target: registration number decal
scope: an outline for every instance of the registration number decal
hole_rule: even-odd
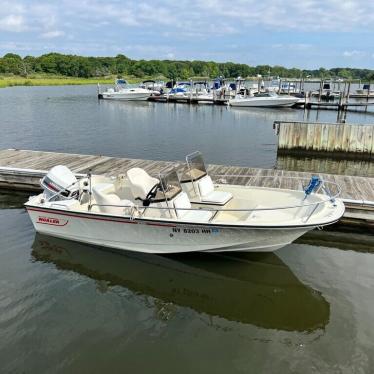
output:
[[[198,228],[183,228],[185,229],[177,228],[173,228],[172,231],[172,233],[176,233],[193,234],[219,234],[220,229],[212,228],[213,229],[205,228],[200,229]]]

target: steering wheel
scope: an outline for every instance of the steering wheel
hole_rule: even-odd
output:
[[[157,185],[156,183],[148,193],[145,200],[149,200],[155,197],[157,193],[158,188],[162,185],[159,183],[157,183]]]

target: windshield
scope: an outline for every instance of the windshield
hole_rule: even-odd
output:
[[[182,189],[181,188],[179,180],[177,173],[175,169],[173,169],[168,172],[164,174],[160,175],[160,180],[161,188],[165,196],[165,200],[170,200],[175,197],[178,193],[180,193]]]
[[[192,182],[198,180],[207,174],[206,169],[203,158],[201,153],[197,151],[193,153],[186,156],[186,160],[187,166],[184,171],[181,179],[182,183],[188,182]]]

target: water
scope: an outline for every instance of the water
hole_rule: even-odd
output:
[[[195,150],[202,151],[208,163],[271,168],[277,165],[277,138],[273,130],[273,121],[278,120],[303,120],[336,122],[337,111],[308,111],[291,109],[239,108],[228,108],[224,106],[149,103],[145,102],[134,103],[97,101],[95,86],[66,86],[64,87],[13,87],[0,90],[0,100],[1,126],[0,149],[13,148],[93,154],[162,160],[184,160],[185,155]],[[348,113],[347,121],[354,123],[372,123],[374,116],[369,113]]]
[[[155,256],[111,253],[100,248],[35,234],[30,221],[21,204],[27,197],[2,194],[0,214],[0,372],[5,373],[71,373],[133,372],[144,373],[246,373],[250,372],[263,373],[370,373],[374,364],[374,273],[373,237],[349,235],[352,245],[339,235],[321,245],[318,238],[312,240],[313,244],[295,243],[271,254]],[[335,243],[338,237],[341,241],[341,248]]]
[[[100,373],[104,372],[167,373],[371,373],[374,366],[374,237],[370,235],[317,232],[272,254],[156,256],[112,253],[101,248],[37,235],[22,205],[28,195],[2,192],[0,196],[0,373]],[[277,119],[302,119],[304,112],[297,110],[232,110],[225,107],[97,102],[94,87],[31,87],[0,90],[1,129],[0,148],[9,147],[158,159],[183,159],[184,155],[194,149],[201,149],[209,162],[252,166],[273,167],[276,163],[276,139],[272,131],[272,122]],[[370,115],[348,114],[350,122],[370,122]],[[334,120],[335,112],[318,113],[325,120]]]

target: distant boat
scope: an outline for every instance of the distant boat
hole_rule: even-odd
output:
[[[255,95],[246,96],[238,95],[233,99],[229,99],[229,105],[236,107],[290,107],[294,105],[298,102],[300,98],[291,96],[280,96],[273,92],[267,92],[263,93],[259,93]]]
[[[190,94],[189,91],[191,86],[191,82],[179,82],[173,86],[167,94],[168,98],[171,99],[186,99],[186,100],[190,98]]]
[[[341,93],[340,91],[334,91],[332,87],[330,82],[324,82],[322,88],[321,93],[320,90],[313,91],[312,94],[313,96],[317,96],[321,95],[321,98],[325,100],[334,100],[334,98],[336,98],[340,97]]]
[[[364,84],[362,88],[356,90],[356,94],[361,95],[374,95],[374,90],[372,90],[370,84]]]
[[[196,81],[194,82],[193,83],[192,94],[192,98],[196,100],[201,103],[213,104],[213,94],[209,88],[208,82],[206,81]]]
[[[290,82],[286,81],[282,83],[280,79],[274,79],[266,89],[268,91],[285,94],[290,93],[299,93],[300,90],[297,87],[295,82]]]
[[[146,101],[152,95],[152,91],[145,88],[137,87],[130,87],[127,81],[120,79],[116,79],[114,88],[108,88],[105,92],[99,93],[99,98],[102,99],[110,100],[133,101]]]
[[[293,82],[283,82],[282,84],[281,82],[280,93],[296,93],[300,91],[297,88],[295,83]]]
[[[139,88],[143,88],[149,90],[154,95],[159,95],[165,86],[165,82],[164,81],[146,80],[139,85]]]

